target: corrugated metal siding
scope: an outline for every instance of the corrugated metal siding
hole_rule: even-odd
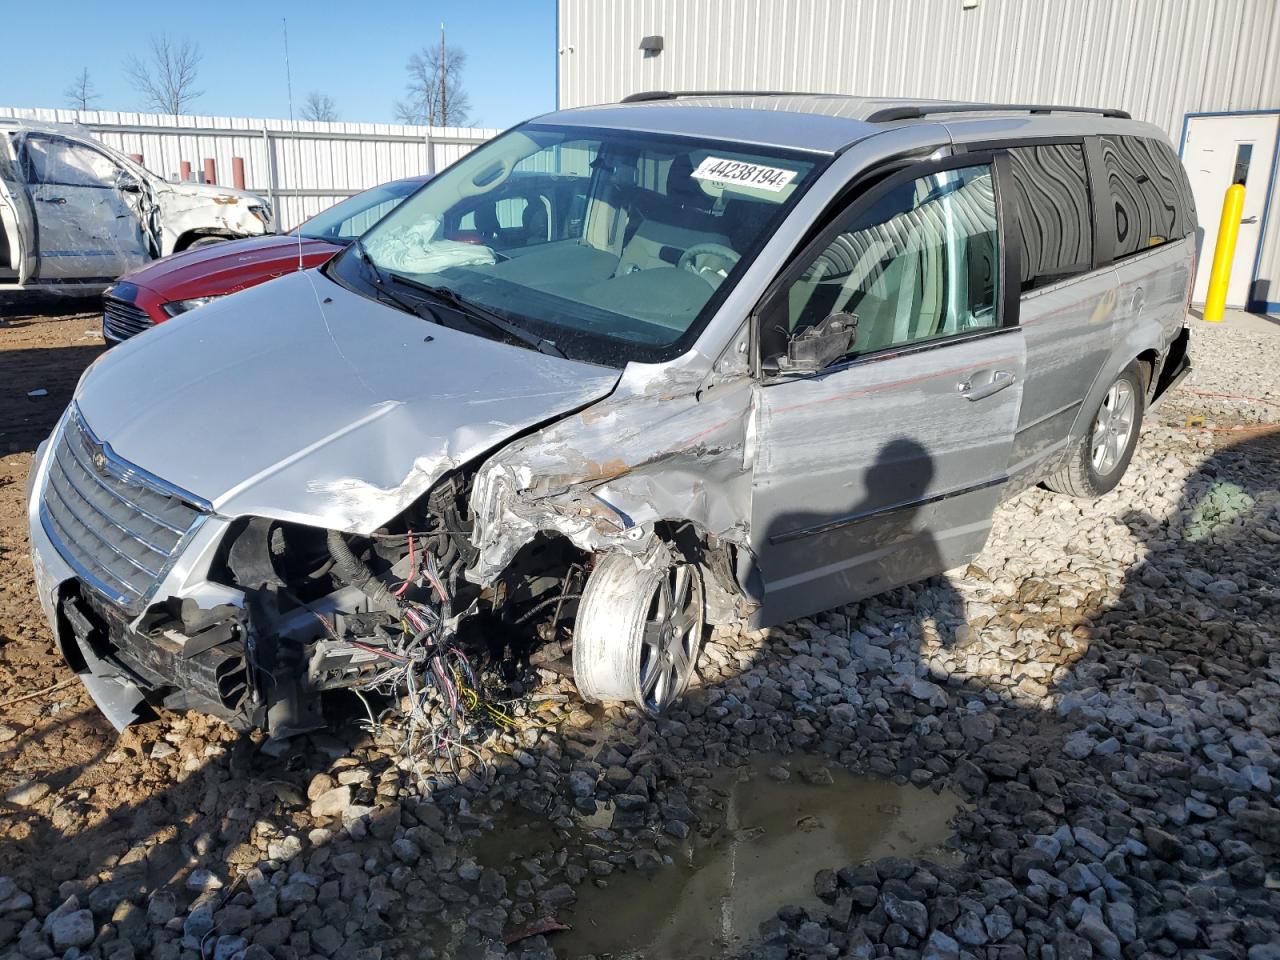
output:
[[[1165,129],[1176,146],[1186,113],[1280,108],[1280,1],[1260,0],[981,0],[974,10],[964,10],[960,0],[559,0],[559,103],[563,107],[612,102],[639,90],[744,89],[855,93],[862,95],[1116,106]],[[1280,201],[1273,198],[1258,276],[1271,279],[1272,300],[1280,296]],[[647,59],[638,48],[642,37],[655,34],[664,36],[664,52]]]
[[[190,163],[194,174],[202,172],[205,157],[215,160],[218,184],[232,185],[232,157],[244,159],[246,188],[274,200],[278,224],[286,230],[347,196],[383,182],[442,169],[500,131],[486,128],[439,128],[376,123],[320,122],[209,116],[178,116],[108,111],[83,111],[0,107],[0,117],[16,117],[46,122],[79,123],[105,143],[126,154],[142,154],[146,168],[166,179],[177,180],[182,160]]]

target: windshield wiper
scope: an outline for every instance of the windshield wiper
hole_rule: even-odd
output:
[[[430,285],[392,272],[386,276],[391,282],[428,295],[472,321],[477,321],[482,324],[545,354],[565,358],[566,354],[553,342],[525,329],[483,306],[463,297],[448,287]]]
[[[376,264],[368,252],[362,238],[356,238],[352,244],[359,258],[365,266],[367,275],[378,293],[379,298],[396,306],[402,310],[429,321],[439,323],[439,319],[430,308],[418,301],[405,298],[395,292],[381,268]]]

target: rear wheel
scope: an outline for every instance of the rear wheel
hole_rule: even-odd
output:
[[[572,658],[575,681],[582,696],[589,701],[623,701],[635,703],[651,714],[659,714],[679,698],[690,681],[701,644],[705,621],[702,578],[698,566],[669,548],[664,559],[654,564],[643,564],[627,554],[609,554],[601,558],[588,579],[576,617]]]
[[[1135,449],[1144,408],[1144,380],[1138,362],[1132,362],[1110,385],[1094,413],[1090,428],[1064,466],[1045,481],[1045,485],[1054,491],[1082,498],[1091,498],[1103,495],[1115,487],[1127,468]]]

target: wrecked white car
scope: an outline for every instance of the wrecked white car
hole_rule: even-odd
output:
[[[242,190],[190,182],[167,182],[75,126],[0,119],[0,289],[95,290],[147,262],[196,245],[267,233],[272,214],[267,200]]]
[[[1082,497],[1112,489],[1129,464],[1144,409],[1187,372],[1185,317],[1196,223],[1184,174],[1157,130],[1112,112],[812,97],[663,95],[640,102],[559,112],[514,129],[455,163],[325,266],[289,275],[172,320],[96,361],[33,467],[29,525],[40,597],[66,659],[116,724],[128,723],[145,701],[197,708],[283,736],[319,724],[319,693],[340,688],[383,691],[416,709],[429,689],[452,707],[475,687],[475,664],[568,659],[581,696],[663,710],[690,684],[705,625],[742,617],[759,626],[816,612],[957,566],[982,549],[999,498],[1038,481]]]

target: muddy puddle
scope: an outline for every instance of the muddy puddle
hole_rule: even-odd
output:
[[[757,934],[759,924],[788,903],[817,911],[825,907],[812,891],[815,872],[885,856],[924,857],[951,863],[953,855],[940,847],[952,833],[946,823],[962,806],[958,797],[851,774],[831,767],[831,783],[811,784],[805,775],[819,766],[811,758],[761,758],[749,766],[723,772],[712,784],[727,795],[719,822],[705,822],[669,853],[675,864],[650,871],[617,871],[598,883],[589,881],[578,888],[579,902],[556,917],[574,928],[548,937],[559,958],[610,957],[616,960],[655,960],[676,957],[719,957],[733,953]],[[584,831],[608,824],[609,814],[605,810],[579,824]],[[784,782],[771,777],[769,770],[780,765],[792,773]]]

